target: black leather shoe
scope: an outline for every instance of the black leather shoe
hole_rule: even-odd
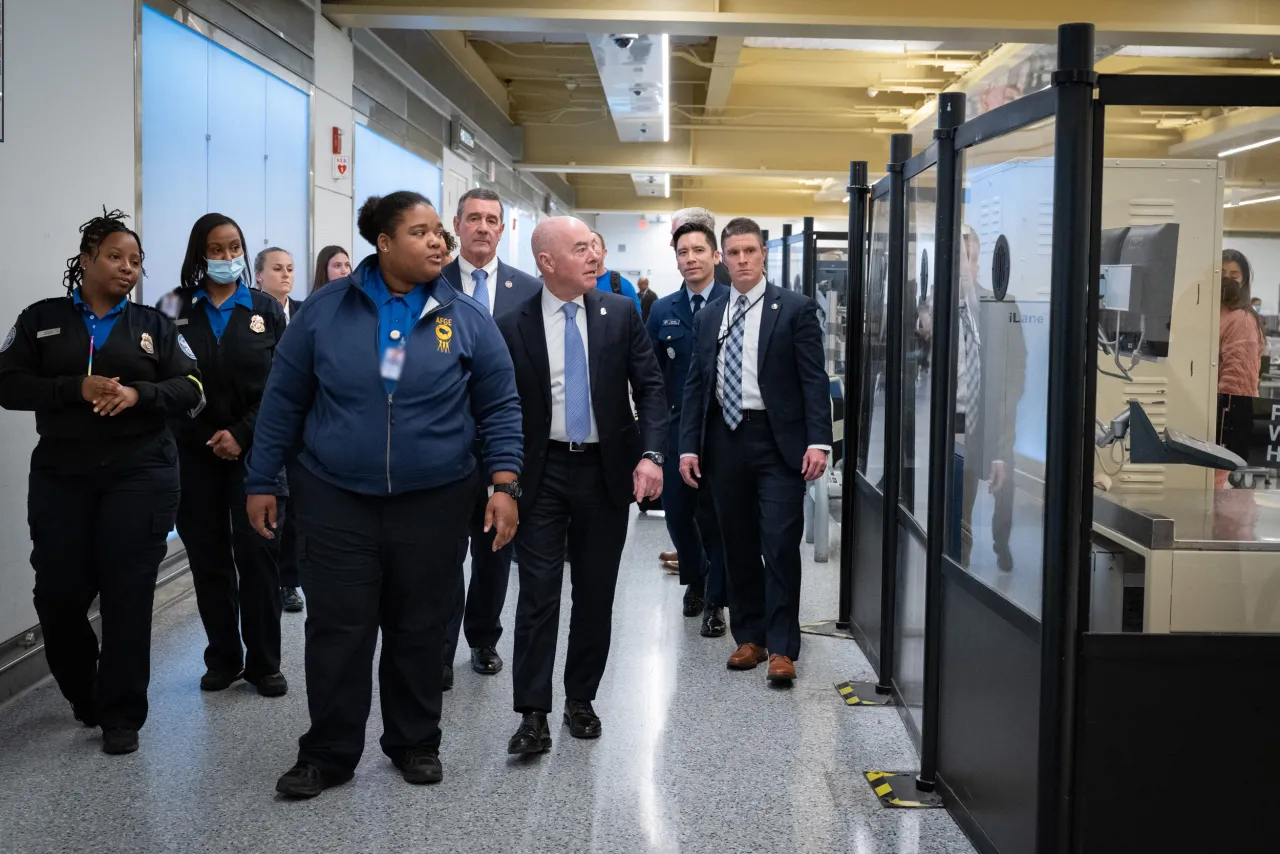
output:
[[[90,701],[82,704],[73,704],[73,714],[76,720],[87,727],[94,727],[98,726],[98,721],[94,704]]]
[[[401,759],[392,763],[400,770],[405,781],[411,784],[418,785],[440,783],[443,778],[442,766],[438,756],[438,748],[414,748],[406,752]]]
[[[446,665],[443,667],[442,678],[442,684],[441,686],[443,691],[450,691],[454,686],[454,671],[452,665]]]
[[[107,754],[116,755],[121,755],[135,752],[139,746],[138,731],[131,729],[119,728],[104,729],[102,751]]]
[[[573,737],[581,739],[593,739],[600,737],[602,729],[600,719],[595,713],[590,702],[570,700],[566,700],[564,716],[564,721],[570,728],[570,733]]]
[[[713,638],[722,637],[726,632],[726,625],[724,619],[723,610],[720,606],[708,605],[704,612],[702,625],[700,633],[702,637]]]
[[[705,606],[705,602],[703,594],[703,584],[696,582],[687,586],[683,599],[683,613],[685,617],[696,617],[702,614]]]
[[[494,647],[483,647],[471,649],[471,661],[473,670],[480,674],[491,675],[499,673],[503,667],[503,661]]]
[[[996,549],[997,555],[997,565],[1000,570],[1009,571],[1013,569],[1014,565],[1013,557],[1010,551],[1007,547],[1000,548],[998,545]]]
[[[206,691],[221,691],[227,689],[235,682],[243,678],[243,672],[239,671],[232,673],[227,673],[208,670],[202,677],[200,681],[200,689]]]
[[[546,714],[542,712],[531,712],[524,715],[521,725],[509,741],[508,748],[508,754],[537,754],[542,753],[550,749],[552,745]]]
[[[317,796],[327,788],[349,781],[354,776],[351,772],[341,775],[325,774],[317,767],[308,763],[299,762],[277,780],[276,792],[292,798],[305,799]]]
[[[281,587],[282,601],[282,606],[284,611],[292,613],[302,612],[305,606],[302,598],[295,587]]]
[[[256,687],[259,694],[265,697],[278,697],[286,695],[289,687],[286,679],[281,673],[277,672],[259,678],[245,679]]]

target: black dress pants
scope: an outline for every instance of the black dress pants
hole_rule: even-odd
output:
[[[35,573],[34,604],[41,623],[49,667],[64,696],[78,708],[94,709],[103,728],[141,729],[146,719],[153,601],[159,565],[166,555],[168,534],[172,531],[179,498],[178,452],[168,431],[107,466],[71,471],[60,465],[62,455],[43,445],[34,451],[29,481],[28,519],[33,545],[31,560]],[[100,597],[102,649],[87,616],[95,595]]]
[[[666,526],[679,558],[681,585],[699,584],[704,586],[708,605],[723,606],[727,604],[724,558],[720,527],[715,513],[714,502],[706,486],[696,489],[687,485],[680,475],[678,445],[679,418],[672,418],[670,452],[666,457],[663,469],[664,483],[663,494],[666,510]]]
[[[787,464],[780,453],[765,412],[755,411],[732,432],[725,423],[718,407],[712,407],[708,419],[704,473],[712,491],[719,519],[729,534],[723,538],[733,637],[738,644],[753,643],[767,648],[769,652],[798,659],[800,650],[799,604],[801,584],[800,542],[803,535],[803,499],[805,482],[798,468]]]
[[[280,586],[284,588],[297,588],[301,586],[298,569],[296,550],[297,528],[295,514],[287,510],[291,503],[286,499],[279,499],[278,504],[278,525],[280,530],[279,565]],[[296,460],[286,463],[288,482],[292,484],[298,464]]]
[[[354,770],[362,754],[372,695],[372,664],[380,626],[383,634],[379,678],[383,723],[382,750],[395,760],[411,748],[439,746],[442,696],[440,669],[445,628],[454,600],[468,517],[481,478],[477,475],[437,488],[386,497],[362,495],[336,487],[298,465],[291,491],[298,519],[298,553],[303,589],[307,600],[305,663],[310,729],[300,740],[298,760],[339,775]]]
[[[501,615],[507,595],[513,546],[511,542],[495,553],[492,548],[497,528],[485,533],[484,523],[488,502],[488,489],[479,490],[469,521],[471,568],[470,582],[466,583],[460,567],[454,605],[446,632],[444,665],[453,665],[460,633],[464,631],[469,648],[496,647],[502,634]]]
[[[206,446],[179,444],[182,491],[176,527],[189,556],[198,609],[209,641],[203,657],[208,669],[219,673],[243,673],[251,681],[280,671],[282,601],[278,568],[279,539],[266,539],[253,530],[247,517],[243,461],[221,460]]]
[[[630,508],[617,506],[609,499],[598,449],[575,453],[554,444],[548,451],[544,472],[528,517],[521,520],[518,535],[520,585],[515,624],[513,673],[514,707],[517,712],[551,711],[553,676],[565,558],[569,559],[572,590],[572,607],[564,682],[566,699],[594,701],[607,662],[611,633],[612,609],[621,555],[625,544]]]

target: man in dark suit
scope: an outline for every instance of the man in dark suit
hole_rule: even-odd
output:
[[[469,587],[459,582],[455,606],[446,630],[442,679],[445,690],[451,689],[454,679],[453,666],[460,634],[463,630],[471,650],[471,667],[478,673],[492,675],[500,672],[504,664],[496,648],[502,633],[501,614],[506,599],[512,554],[512,544],[493,550],[495,530],[485,530],[485,513],[489,496],[483,491],[477,498],[469,525],[471,572]],[[505,225],[505,209],[497,192],[479,187],[461,195],[453,227],[459,242],[459,257],[443,268],[441,275],[457,290],[476,300],[496,319],[540,292],[542,284],[527,274],[503,263],[496,254]]]
[[[799,607],[804,483],[823,476],[832,442],[831,408],[821,332],[813,300],[765,281],[765,248],[761,231],[754,221],[740,217],[726,224],[720,240],[734,282],[730,294],[706,307],[695,322],[695,355],[686,382],[681,416],[680,473],[687,484],[697,488],[703,461],[719,519],[731,535],[724,538],[733,635],[739,646],[727,662],[731,669],[751,669],[768,659],[770,682],[788,684],[795,678],[794,662],[800,651]]]
[[[520,589],[517,607],[513,672],[514,708],[524,719],[507,747],[511,754],[541,753],[552,746],[546,717],[552,707],[552,684],[565,556],[572,567],[573,603],[564,680],[566,699],[564,718],[574,738],[596,738],[602,729],[592,704],[605,668],[610,641],[612,608],[619,564],[627,532],[630,501],[660,496],[668,419],[662,376],[634,301],[595,287],[602,259],[585,224],[573,217],[556,217],[538,224],[531,245],[546,286],[536,295],[497,320],[515,363],[523,420],[525,453],[518,537]],[[627,395],[630,386],[638,417]]]
[[[686,586],[682,610],[686,617],[703,616],[702,637],[721,637],[725,632],[723,608],[727,603],[724,575],[724,556],[713,502],[709,492],[695,490],[683,482],[679,473],[679,434],[685,382],[694,356],[694,320],[707,304],[727,296],[730,288],[714,283],[714,270],[720,259],[714,230],[699,222],[687,222],[675,231],[673,240],[677,264],[684,281],[680,290],[656,301],[647,325],[664,378],[671,420],[667,459],[664,468],[664,502],[666,527],[677,552],[681,583]]]

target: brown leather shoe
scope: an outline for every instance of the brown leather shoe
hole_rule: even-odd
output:
[[[675,575],[679,574],[679,566],[678,561],[664,561],[660,564],[665,572],[670,575]]]
[[[770,654],[769,659],[769,665],[767,677],[770,682],[776,684],[790,684],[796,677],[796,670],[793,662],[789,657],[779,654]]]
[[[661,552],[659,556],[660,561],[664,562],[674,562],[678,560],[678,553],[674,550],[669,552]]]
[[[740,644],[736,651],[729,657],[727,664],[728,668],[738,670],[751,670],[768,659],[767,651],[761,646],[751,643]]]

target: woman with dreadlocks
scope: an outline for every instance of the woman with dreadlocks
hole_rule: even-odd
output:
[[[177,449],[165,419],[196,414],[205,402],[194,356],[172,322],[159,312],[127,299],[142,275],[143,253],[138,236],[125,225],[122,212],[105,213],[82,226],[79,253],[68,260],[64,279],[67,295],[37,302],[25,309],[0,343],[0,407],[34,412],[39,441],[32,455],[27,513],[33,545],[31,560],[35,573],[34,603],[41,624],[49,667],[79,722],[103,729],[103,751],[112,754],[133,753],[148,710],[149,654],[154,588],[180,500]],[[95,597],[100,595],[101,649],[86,614]]]

